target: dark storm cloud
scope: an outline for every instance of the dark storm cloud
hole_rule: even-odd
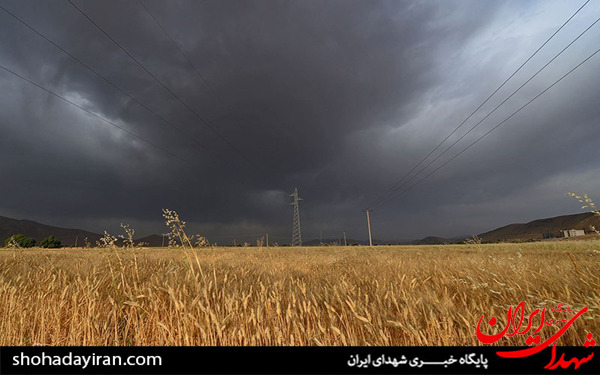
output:
[[[160,208],[176,208],[195,230],[222,242],[266,232],[286,237],[292,228],[287,196],[297,186],[301,193],[304,237],[347,232],[350,237],[365,237],[362,210],[420,160],[473,110],[581,5],[569,2],[254,1],[147,1],[143,2],[185,52],[198,70],[190,66],[137,1],[78,1],[74,2],[202,118],[197,118],[66,1],[3,1],[2,5],[171,123],[165,123],[8,15],[0,11],[0,63],[5,66],[186,160],[180,161],[1,70],[2,97],[0,104],[0,170],[2,174],[0,215],[39,220],[58,225],[81,226],[93,231],[116,230],[120,221],[130,222],[142,234],[162,231]],[[378,207],[373,219],[376,237],[390,239],[475,233],[512,222],[574,211],[578,206],[564,197],[565,191],[581,189],[592,193],[600,187],[594,155],[599,134],[599,89],[592,78],[600,59],[595,57],[501,128],[421,184]],[[592,52],[600,35],[597,26],[457,146],[464,146],[497,124]],[[590,4],[483,109],[490,110],[591,23],[600,12],[598,4]],[[450,141],[459,136],[485,115],[477,114]]]

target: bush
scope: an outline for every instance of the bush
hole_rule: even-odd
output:
[[[36,241],[34,239],[24,236],[26,235],[20,234],[16,234],[12,236],[5,240],[5,246],[10,247],[19,247],[28,248],[33,247],[36,245]]]
[[[57,240],[54,236],[49,236],[40,242],[38,245],[39,246],[43,248],[60,248],[61,246],[61,241]]]

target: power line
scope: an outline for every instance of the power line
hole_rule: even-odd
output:
[[[382,203],[380,201],[385,199],[387,195],[394,194],[394,191],[403,180],[407,177],[417,168],[457,131],[480,109],[513,77],[558,33],[561,30],[591,1],[588,0],[570,17],[523,63],[497,88],[464,120],[443,140],[430,152],[409,171],[385,191],[377,197],[373,203],[369,207],[379,206]]]
[[[156,81],[180,103],[192,113],[204,126],[208,128],[250,165],[256,168],[256,165],[249,159],[233,144],[213,127],[193,109],[159,79],[113,38],[92,19],[80,8],[74,4],[72,0],[67,0],[69,3],[100,31],[139,66]]]
[[[227,105],[222,98],[200,71],[189,56],[185,53],[183,49],[180,45],[175,39],[167,30],[158,20],[151,11],[149,7],[145,4],[144,0],[137,0],[141,5],[154,22],[167,37],[171,43],[178,51],[183,57],[189,66],[194,70],[196,74],[201,80],[211,93],[218,101],[225,108]],[[209,123],[213,123],[217,120],[223,117],[219,116],[215,117],[217,118],[208,121]],[[262,169],[261,172],[265,172]]]
[[[501,122],[456,154],[454,156],[422,178],[415,183],[399,193],[402,194],[408,191],[433,174],[443,167],[448,164],[481,140],[505,123],[519,112],[541,96],[585,63],[589,60],[594,56],[600,52],[600,49],[598,49],[577,65],[537,95],[522,106]]]
[[[74,60],[98,77],[132,100],[146,110],[168,125],[175,129],[181,133],[191,136],[188,132],[176,126],[171,122],[147,106],[138,99],[124,90],[112,81],[103,76],[90,66],[75,56],[53,41],[32,26],[16,15],[1,5],[0,8],[1,9],[8,14],[42,38]],[[202,144],[195,137],[193,141],[197,146],[206,147],[206,145]],[[226,160],[218,155],[214,155],[213,153],[207,153],[208,155],[217,157],[224,162]]]
[[[93,112],[77,104],[54,92],[21,75],[0,64],[0,68],[12,74],[17,77],[22,79],[44,91],[94,116],[116,128],[158,149],[181,161],[186,162],[186,160],[176,155],[164,148],[134,133]]]
[[[179,45],[175,40],[161,24],[156,18],[150,10],[145,4],[143,0],[138,0],[139,2],[146,12],[167,37],[169,38],[172,44],[179,52],[183,56],[187,63],[196,73],[204,84],[219,101],[223,105],[223,101],[211,85],[200,72],[195,65]]]
[[[490,116],[505,103],[540,73],[564,52],[582,36],[588,31],[597,23],[600,21],[599,17],[587,28],[557,54],[541,68],[499,104],[490,112],[460,137],[449,146],[440,154],[432,160],[415,174],[408,179],[402,184],[394,189],[386,198],[380,200],[374,207],[379,206],[384,203],[397,191],[425,170],[436,161],[474,130],[478,126]]]

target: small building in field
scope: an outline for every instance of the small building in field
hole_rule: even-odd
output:
[[[563,235],[564,238],[575,237],[583,236],[585,235],[585,231],[583,230],[572,229],[568,230],[563,230],[561,231]]]

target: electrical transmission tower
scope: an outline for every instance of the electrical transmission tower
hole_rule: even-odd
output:
[[[289,204],[294,207],[293,218],[293,226],[291,246],[301,246],[302,244],[300,222],[299,207],[298,203],[301,199],[298,195],[298,191],[295,187],[294,193],[289,196],[293,198],[293,202]]]

